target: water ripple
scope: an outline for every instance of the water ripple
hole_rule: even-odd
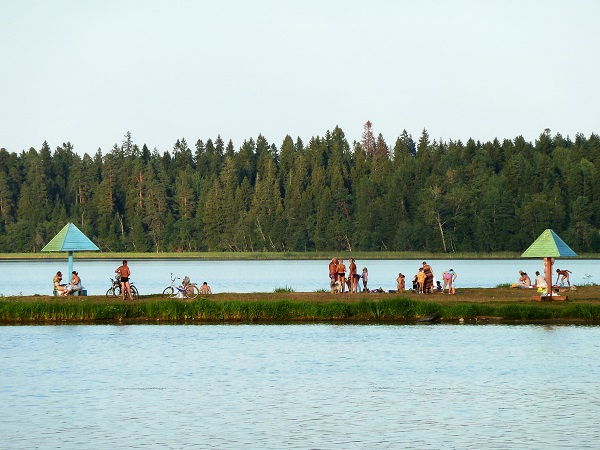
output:
[[[0,447],[9,449],[50,448],[286,448],[416,448],[504,449],[509,448],[597,448],[599,433],[596,424],[600,410],[598,350],[600,327],[483,326],[479,327],[355,326],[306,325],[296,326],[108,326],[0,327]]]

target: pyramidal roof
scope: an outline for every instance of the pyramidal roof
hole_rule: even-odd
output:
[[[94,251],[100,249],[72,223],[67,223],[61,230],[41,251],[52,252],[75,251]]]
[[[520,257],[540,257],[544,258],[549,257],[576,257],[577,255],[552,229],[546,229]]]

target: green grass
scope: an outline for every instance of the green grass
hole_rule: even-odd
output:
[[[15,323],[98,322],[145,321],[170,322],[266,322],[285,323],[301,321],[371,321],[407,323],[432,313],[438,314],[444,321],[473,320],[483,317],[492,317],[510,321],[533,321],[555,319],[581,319],[589,321],[600,321],[600,305],[590,304],[520,304],[496,305],[480,303],[450,303],[412,300],[400,297],[390,297],[374,300],[361,300],[354,302],[342,302],[336,301],[324,302],[292,301],[283,299],[275,301],[215,301],[203,298],[190,302],[175,300],[150,300],[142,302],[91,302],[63,300],[59,301],[20,301],[0,299],[0,322],[7,324]]]
[[[291,293],[295,292],[293,288],[289,286],[286,285],[285,287],[278,287],[274,289],[274,293]]]

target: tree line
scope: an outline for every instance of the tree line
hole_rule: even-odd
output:
[[[263,135],[246,140],[238,149],[220,138],[197,141],[191,149],[184,137],[176,141],[171,151],[160,152],[136,144],[129,133],[105,155],[100,149],[93,155],[78,155],[69,142],[51,150],[46,143],[18,154],[0,148],[0,252],[37,252],[68,222],[73,222],[103,250],[124,252],[207,251],[255,252],[312,251],[391,251],[470,252],[524,251],[546,227],[554,230],[577,252],[600,252],[600,176],[600,136],[577,134],[574,140],[546,130],[532,143],[521,137],[484,142],[431,140],[425,129],[416,141],[405,130],[391,145],[366,122],[361,141],[349,143],[339,126],[306,142],[286,136],[279,147],[269,143]]]

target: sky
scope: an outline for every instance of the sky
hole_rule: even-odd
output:
[[[405,129],[416,142],[424,129],[437,141],[512,139],[520,135],[533,143],[545,129],[571,137],[599,132],[600,87],[600,26],[600,2],[592,0],[357,1],[353,0],[224,0],[220,1],[148,0],[0,0],[0,147],[18,153],[47,141],[52,150],[68,141],[79,154],[107,153],[130,132],[134,143],[162,152],[171,150],[178,139],[185,138],[191,148],[198,140],[215,140],[218,135],[238,149],[244,141],[261,135],[279,148],[286,135],[307,141],[339,126],[350,143],[361,140],[364,124],[371,120],[376,137],[380,132],[390,146]]]

